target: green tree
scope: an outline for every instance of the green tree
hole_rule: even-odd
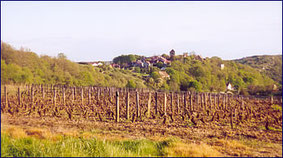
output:
[[[142,57],[135,55],[131,54],[129,55],[122,55],[114,58],[113,61],[114,63],[119,64],[128,64],[137,60],[141,58]]]
[[[7,64],[4,62],[6,61],[1,59],[1,84],[7,84],[9,80],[9,79],[7,75],[8,73],[7,68]]]

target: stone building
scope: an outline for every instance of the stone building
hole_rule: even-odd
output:
[[[175,56],[175,52],[173,48],[170,52],[170,56],[171,58]]]

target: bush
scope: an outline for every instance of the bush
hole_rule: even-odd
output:
[[[241,95],[248,96],[249,94],[247,89],[241,88],[239,94]]]
[[[201,91],[202,87],[200,83],[199,82],[195,80],[191,80],[191,81],[181,83],[180,88],[182,91]]]
[[[136,84],[133,80],[129,80],[126,86],[128,88],[136,88]]]
[[[161,78],[160,74],[156,71],[151,73],[151,77],[156,81],[160,78]]]
[[[136,73],[140,73],[141,71],[140,67],[135,67],[134,70]]]

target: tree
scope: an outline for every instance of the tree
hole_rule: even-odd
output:
[[[119,64],[128,64],[135,61],[140,58],[142,57],[140,56],[131,54],[129,55],[122,55],[114,58],[113,61],[114,63]]]
[[[21,77],[22,83],[27,83],[31,84],[33,80],[33,74],[29,68],[24,67],[23,69],[22,67],[22,72]],[[42,78],[41,79],[42,81]]]
[[[8,74],[7,70],[7,66],[5,62],[6,61],[1,59],[1,84],[5,84],[8,83],[9,80],[7,74]]]
[[[194,80],[192,81],[190,81],[189,84],[189,89],[195,90],[195,91],[199,92],[201,90],[202,86],[198,81]]]
[[[58,59],[67,59],[67,57],[64,53],[60,53],[57,55]]]
[[[204,68],[200,65],[196,65],[192,67],[189,69],[190,74],[197,78],[200,78],[205,76],[205,72]]]
[[[79,76],[81,76],[80,80],[80,84],[81,86],[94,85],[94,79],[90,72],[88,71],[84,71],[80,73],[81,75]]]

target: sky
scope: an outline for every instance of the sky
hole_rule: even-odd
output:
[[[51,2],[53,1],[29,2],[23,2],[15,1],[13,2],[1,1],[1,41],[8,43],[18,49],[22,47],[27,48],[40,55],[57,56],[58,53],[64,53],[71,61],[110,61],[115,57],[124,54],[134,54],[148,56],[168,54],[171,49],[175,50],[176,54],[181,54],[194,51],[195,53],[204,57],[208,57],[217,56],[225,60],[236,59],[248,56],[257,55],[273,55],[282,54],[282,2],[278,1],[268,2],[230,2],[221,2],[181,1],[177,2],[159,1],[135,1],[129,2],[123,1],[117,2],[73,1]]]

